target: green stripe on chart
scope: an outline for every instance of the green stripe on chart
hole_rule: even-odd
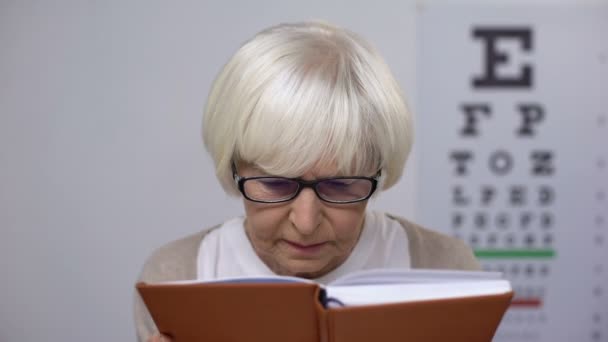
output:
[[[547,259],[555,257],[555,251],[551,249],[479,249],[474,251],[476,257],[480,258],[491,259],[518,259],[522,258],[537,259]]]

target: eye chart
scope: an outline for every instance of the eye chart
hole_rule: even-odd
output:
[[[516,295],[495,337],[495,341],[527,341],[544,342],[575,341],[608,342],[608,5],[573,5],[421,4],[418,8],[418,21],[416,147],[419,154],[418,187],[418,221],[427,226],[460,238],[470,245],[485,269],[501,271],[512,282]]]

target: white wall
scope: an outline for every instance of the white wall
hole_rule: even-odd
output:
[[[318,0],[287,4],[281,1],[182,2],[156,1],[5,1],[0,1],[0,341],[134,341],[131,305],[134,281],[146,256],[158,245],[241,213],[241,203],[225,196],[216,183],[209,158],[205,154],[200,137],[201,112],[209,86],[216,72],[245,39],[265,27],[279,22],[320,18],[351,28],[371,40],[383,54],[413,101],[414,69],[413,53],[414,35],[413,5],[397,1],[359,2]],[[413,213],[413,164],[403,182],[380,198],[373,206],[408,216]]]

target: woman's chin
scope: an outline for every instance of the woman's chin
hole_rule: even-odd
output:
[[[329,268],[327,262],[315,262],[311,260],[292,260],[287,264],[282,273],[285,275],[294,276],[303,278],[312,279],[317,278],[327,273]]]

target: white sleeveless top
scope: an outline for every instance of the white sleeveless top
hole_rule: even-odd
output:
[[[205,281],[231,277],[250,276],[270,276],[275,274],[258,256],[251,245],[245,232],[243,216],[225,222],[224,224],[210,232],[204,237],[199,248],[197,264],[197,279]],[[410,257],[408,239],[405,231],[397,220],[392,219],[383,213],[374,211],[367,211],[362,232],[358,242],[345,262],[327,274],[315,280],[320,283],[327,284],[344,275],[358,270],[378,268],[410,268]]]

